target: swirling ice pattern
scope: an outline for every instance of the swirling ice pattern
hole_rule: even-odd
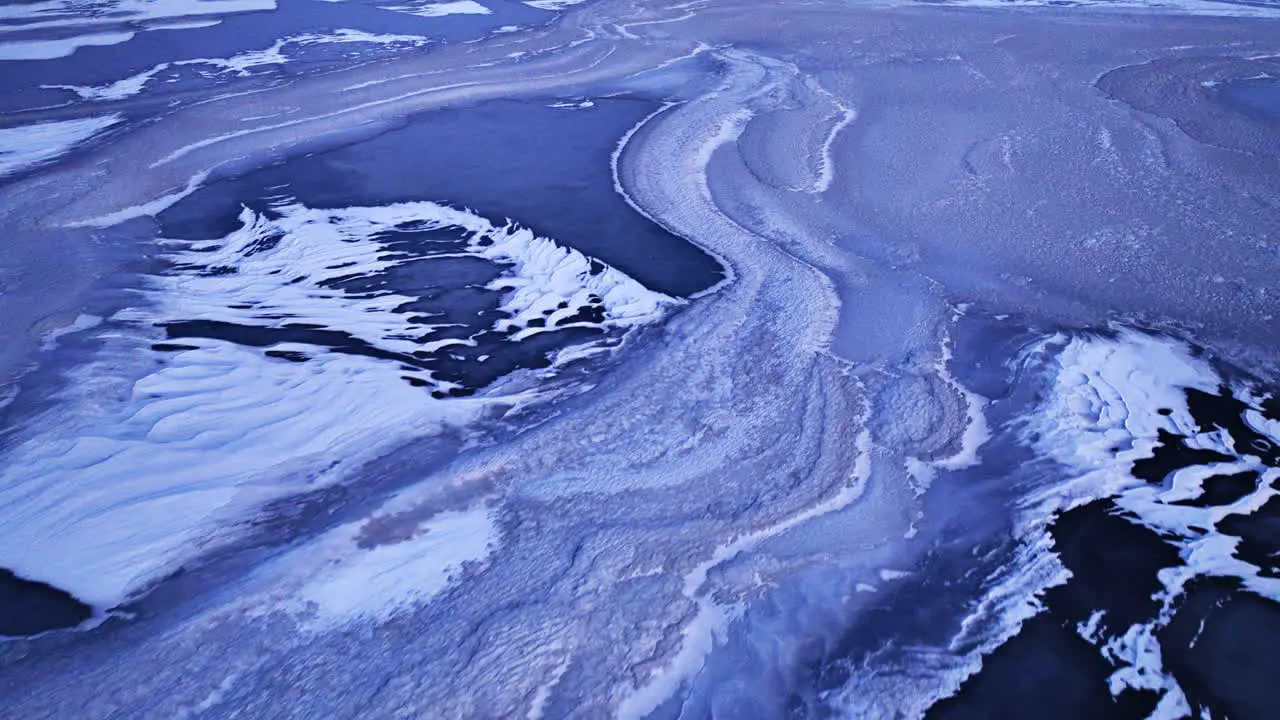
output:
[[[266,716],[284,704],[300,714],[327,716],[500,716],[784,715],[797,668],[866,606],[869,591],[904,581],[924,553],[922,503],[937,472],[975,465],[986,437],[985,400],[951,375],[947,328],[962,313],[909,247],[882,248],[862,235],[841,247],[845,219],[824,200],[857,175],[837,146],[848,137],[869,144],[854,90],[765,51],[725,47],[696,19],[717,11],[695,2],[656,10],[586,6],[532,41],[517,61],[503,62],[511,47],[394,61],[374,73],[315,77],[306,89],[334,95],[298,118],[244,127],[234,99],[200,117],[182,116],[103,159],[114,173],[147,167],[145,187],[119,187],[56,209],[55,222],[146,215],[156,197],[187,187],[232,158],[273,151],[304,130],[333,131],[439,105],[505,94],[574,90],[596,81],[685,93],[629,133],[614,159],[618,187],[641,213],[717,255],[729,270],[726,282],[653,328],[593,390],[566,401],[500,444],[473,448],[428,478],[410,477],[376,505],[271,555],[155,634],[144,623],[120,632],[134,647],[107,672],[96,669],[109,651],[67,659],[56,677],[35,665],[23,679],[60,689],[15,700],[15,711],[179,715],[227,711]],[[1126,335],[1118,341],[1071,340],[1047,356],[1049,401],[1037,408],[1041,447],[1076,483],[1053,482],[1019,506],[1017,555],[991,577],[949,646],[919,648],[912,667],[867,669],[818,701],[865,717],[915,716],[948,693],[1032,613],[1037,593],[1066,579],[1046,535],[1050,513],[1074,502],[1117,494],[1139,512],[1162,499],[1121,471],[1148,449],[1155,424],[1182,422],[1176,392],[1217,379],[1177,347]],[[326,232],[336,266],[399,220],[367,226],[376,215],[288,207],[245,217],[241,236],[211,249],[242,260],[254,242],[303,229]],[[1114,684],[1156,687],[1170,712],[1179,706],[1179,692],[1149,660],[1149,632],[1098,625],[1085,629],[1120,664]],[[261,323],[265,306],[288,305],[290,314],[332,323],[273,282],[270,254],[260,259],[266,275],[206,274],[227,296],[254,295],[230,316]],[[337,405],[362,412],[370,398],[407,398],[403,381],[356,356],[328,358],[347,381]],[[397,297],[345,298],[368,313],[352,325],[364,341],[396,351],[411,349],[388,316]],[[197,353],[225,353],[216,366],[182,370],[222,391],[243,381],[232,373],[261,364],[260,353],[201,342]],[[359,427],[404,430],[385,444],[429,433],[439,414],[384,406],[352,419]],[[298,473],[373,438],[301,430]],[[82,671],[96,670],[92,700],[65,689]],[[323,264],[303,295],[337,296]],[[316,360],[283,368],[268,383],[299,382]],[[1079,451],[1127,441],[1134,453],[1080,458]],[[507,308],[524,332],[537,299]],[[671,29],[688,19],[711,41],[683,39]],[[370,268],[397,261],[366,249],[356,253]],[[1126,362],[1133,354],[1170,361],[1153,370]],[[975,149],[963,158],[976,178],[987,156]],[[1151,510],[1148,521],[1163,528],[1183,521]],[[112,601],[120,592],[89,587],[84,597]],[[221,301],[194,314],[221,318],[230,306]],[[452,60],[465,70],[424,81]],[[304,99],[300,90],[285,88],[278,103]],[[1174,480],[1175,490],[1195,484],[1194,473]],[[943,57],[988,83],[980,69]],[[1173,419],[1148,406],[1157,395]],[[824,4],[817,13],[854,12]],[[1210,431],[1196,442],[1224,442]],[[245,410],[213,407],[220,417]]]
[[[498,226],[473,214],[426,202],[379,207],[317,210],[284,203],[262,214],[244,209],[240,228],[221,240],[173,242],[172,270],[154,279],[153,304],[120,313],[102,331],[106,346],[84,371],[85,381],[63,394],[71,412],[55,408],[29,430],[24,445],[0,466],[6,526],[23,531],[0,551],[0,564],[27,578],[50,582],[101,609],[111,608],[219,541],[218,532],[269,500],[331,484],[363,460],[404,439],[462,423],[489,407],[516,402],[519,393],[442,405],[438,400],[472,394],[456,374],[441,378],[432,361],[462,349],[496,353],[535,334],[587,328],[604,334],[657,320],[675,303],[611,268],[512,224]],[[488,288],[501,302],[493,320],[458,335],[454,323],[440,323],[408,309],[419,297],[387,288],[386,273],[401,264],[469,256],[496,266]],[[152,325],[166,327],[172,340],[154,345],[171,358],[137,374],[137,353],[146,347]],[[561,350],[567,360],[601,350],[587,346]],[[237,333],[267,335],[267,340],[233,344]]]

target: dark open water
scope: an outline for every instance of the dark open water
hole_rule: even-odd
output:
[[[310,207],[339,208],[427,200],[470,209],[494,221],[509,219],[621,270],[651,290],[685,298],[720,282],[724,271],[710,255],[637,214],[614,189],[610,162],[619,138],[659,106],[641,99],[616,98],[594,101],[590,107],[550,107],[551,101],[493,101],[470,107],[441,110],[407,121],[404,127],[351,146],[294,160],[202,189],[160,216],[163,236],[196,239],[220,236],[234,229],[241,204],[287,195]]]

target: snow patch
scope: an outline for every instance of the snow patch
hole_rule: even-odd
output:
[[[70,56],[82,47],[107,46],[119,44],[132,39],[136,33],[128,31],[114,32],[92,33],[65,38],[0,42],[0,60],[8,61],[23,60],[43,60],[56,59]]]
[[[621,272],[512,223],[497,225],[477,215],[426,201],[376,207],[314,210],[297,204],[278,204],[269,215],[246,209],[241,212],[241,227],[215,246],[200,245],[179,253],[179,259],[209,267],[235,267],[237,272],[201,278],[212,290],[200,296],[210,300],[202,304],[193,298],[182,310],[192,317],[238,322],[259,318],[264,310],[287,313],[290,321],[340,326],[357,337],[405,353],[421,349],[414,338],[434,326],[406,327],[404,314],[394,309],[414,298],[390,292],[348,299],[342,303],[315,303],[313,299],[347,297],[343,291],[326,285],[340,277],[380,273],[417,256],[388,251],[385,240],[401,234],[455,228],[469,235],[463,254],[489,260],[508,269],[487,288],[505,294],[501,309],[508,316],[495,322],[492,330],[510,334],[513,341],[558,329],[598,324],[573,320],[583,308],[597,306],[604,312],[600,327],[626,327],[653,321],[679,301],[649,290]],[[232,297],[236,305],[252,305],[238,310],[227,307]]]
[[[45,122],[0,129],[0,178],[26,170],[57,158],[106,129],[124,120],[122,115],[110,115],[63,121]]]
[[[297,598],[315,613],[306,625],[316,630],[359,619],[384,622],[399,611],[427,602],[455,581],[467,563],[482,563],[498,541],[498,527],[492,510],[482,506],[466,510],[441,513],[419,527],[411,538],[392,543],[360,547],[362,522],[342,526],[306,549],[305,565],[315,569],[314,579],[299,591]],[[303,558],[288,558],[287,563],[303,562]]]
[[[1054,338],[1048,345],[1058,345],[1051,394],[1041,409],[1026,420],[1024,441],[1066,467],[1073,475],[1064,485],[1044,489],[1040,505],[1062,511],[1096,499],[1112,497],[1115,505],[1134,521],[1155,531],[1178,547],[1183,564],[1158,572],[1164,588],[1156,597],[1163,607],[1149,622],[1133,624],[1121,635],[1103,639],[1097,627],[1098,613],[1080,630],[1081,636],[1100,646],[1103,656],[1118,667],[1109,680],[1113,695],[1129,688],[1161,692],[1161,699],[1151,718],[1180,718],[1190,713],[1188,702],[1173,676],[1164,670],[1156,632],[1173,618],[1175,603],[1190,580],[1201,575],[1236,577],[1254,593],[1280,601],[1280,579],[1261,577],[1258,568],[1233,556],[1239,539],[1215,531],[1217,523],[1230,514],[1249,515],[1278,493],[1273,486],[1280,477],[1280,470],[1266,468],[1257,457],[1237,454],[1226,431],[1202,432],[1188,405],[1186,391],[1191,388],[1216,395],[1225,381],[1204,358],[1196,357],[1181,342],[1126,330],[1111,338],[1096,337]],[[1161,483],[1152,484],[1131,475],[1134,461],[1151,457],[1162,432],[1178,434],[1189,448],[1240,458],[1235,462],[1192,465],[1175,471]],[[1253,491],[1227,505],[1202,507],[1176,503],[1201,497],[1207,478],[1246,471],[1258,472],[1260,479]],[[1280,443],[1280,434],[1256,412],[1244,416],[1254,430]]]
[[[574,6],[581,4],[588,0],[525,0],[524,4],[538,9],[550,11],[562,11]]]
[[[440,17],[459,14],[481,15],[492,14],[492,10],[474,0],[452,0],[444,2],[430,2],[421,4],[390,6],[382,6],[382,9],[426,17]]]
[[[244,209],[240,227],[222,239],[170,242],[173,270],[154,279],[146,292],[152,304],[120,312],[95,330],[104,345],[46,413],[14,433],[15,446],[0,465],[0,566],[66,590],[99,610],[116,606],[202,553],[235,538],[239,524],[273,500],[337,483],[367,460],[404,441],[468,424],[495,404],[509,405],[536,397],[532,391],[446,400],[404,382],[412,371],[446,391],[452,385],[391,358],[432,351],[467,339],[418,342],[432,327],[410,323],[401,305],[417,298],[379,286],[358,292],[341,289],[339,277],[373,276],[416,256],[385,244],[399,233],[451,228],[465,232],[462,255],[486,259],[503,269],[489,289],[500,294],[507,315],[494,324],[514,342],[547,329],[529,321],[619,329],[655,320],[678,301],[650,291],[622,273],[513,224],[496,225],[477,215],[422,201],[372,208],[312,209],[289,203],[260,213]],[[180,336],[153,352],[156,326],[195,320],[263,329],[314,326],[365,342],[370,354],[331,352],[328,346],[290,340],[263,349],[200,336]],[[598,320],[574,321],[572,315],[585,306],[599,308]],[[399,549],[372,556],[374,563],[407,561]]]

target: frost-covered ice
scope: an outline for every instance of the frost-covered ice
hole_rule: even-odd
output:
[[[447,587],[467,563],[482,563],[498,539],[496,525],[491,511],[483,506],[460,511],[446,511],[412,529],[410,537],[361,548],[363,523],[341,526],[314,544],[283,559],[282,563],[288,567],[305,568],[313,576],[297,593],[296,600],[304,606],[300,611],[320,628],[355,620],[384,621],[399,610],[428,601]]]
[[[988,426],[984,409],[990,401],[965,387],[952,375],[949,366],[952,360],[952,340],[946,337],[943,342],[943,351],[934,366],[938,378],[957,395],[962,398],[967,410],[965,428],[954,453],[945,457],[926,459],[913,456],[906,458],[905,466],[917,493],[924,494],[940,471],[957,470],[980,464],[979,450],[991,438],[991,430]]]
[[[122,116],[114,114],[73,120],[44,122],[0,129],[0,177],[20,172],[57,158],[106,129],[122,121]]]
[[[1024,8],[1059,7],[1076,8],[1082,11],[1103,12],[1150,12],[1174,14],[1214,15],[1248,17],[1280,17],[1280,8],[1269,2],[1251,2],[1247,0],[1026,0],[942,0],[942,4],[965,7],[984,8]],[[887,0],[899,4],[909,4],[929,0]]]
[[[726,603],[713,592],[707,576],[719,567],[757,547],[772,538],[776,538],[815,519],[848,507],[863,495],[870,472],[870,455],[872,444],[870,433],[864,430],[855,441],[859,457],[846,485],[824,502],[774,525],[740,537],[714,549],[709,558],[691,569],[682,579],[682,594],[696,608],[694,616],[682,630],[679,651],[664,668],[654,673],[647,683],[625,698],[617,707],[617,716],[625,720],[648,717],[666,700],[680,691],[690,679],[705,667],[706,657],[726,635],[732,622],[741,617],[746,608],[742,603]],[[890,570],[880,570],[881,580],[888,581],[906,575]]]
[[[276,9],[275,0],[104,0],[100,2],[86,3],[69,0],[38,0],[34,2],[7,3],[0,7],[0,60],[41,60],[69,56],[80,47],[118,44],[130,40],[140,31],[151,29],[180,29],[186,27],[201,27],[216,23],[226,15]]]
[[[282,339],[268,348],[278,356],[218,340],[182,336],[170,358],[137,377],[129,357],[145,350],[147,339],[127,326],[206,321],[265,328],[321,327],[406,359],[474,341],[463,338],[429,339],[434,326],[417,324],[403,306],[417,298],[388,290],[349,292],[336,283],[341,278],[373,277],[415,257],[410,251],[385,247],[388,236],[445,228],[461,229],[471,238],[461,251],[504,269],[490,287],[502,296],[504,315],[493,328],[512,342],[560,328],[583,326],[623,328],[657,319],[674,301],[646,289],[622,273],[512,224],[499,226],[471,213],[422,202],[369,208],[314,209],[284,204],[261,214],[245,209],[241,228],[221,240],[175,246],[175,271],[155,278],[149,305],[121,313],[100,332],[107,347],[61,399],[71,410],[45,416],[18,452],[11,453],[0,467],[0,494],[5,526],[22,537],[0,547],[0,566],[65,589],[98,608],[112,607],[218,541],[218,532],[239,522],[264,502],[338,481],[362,461],[405,439],[460,425],[494,402],[511,402],[511,398],[443,401],[403,383],[407,375],[447,392],[457,384],[377,357],[330,352],[325,347]],[[600,307],[599,321],[576,319],[583,308]]]
[[[379,34],[350,29],[339,29],[332,33],[295,35],[278,40],[268,48],[240,53],[227,58],[201,58],[161,63],[147,70],[111,83],[90,86],[70,85],[48,85],[43,87],[72,91],[82,99],[92,101],[109,101],[120,100],[142,93],[147,85],[163,73],[181,68],[194,68],[202,73],[246,76],[260,68],[284,65],[291,59],[286,50],[305,48],[309,46],[333,44],[365,44],[407,47],[421,46],[429,42],[428,38],[413,35]]]
[[[525,4],[542,10],[561,11],[582,3],[588,0],[525,0]]]
[[[0,21],[22,25],[29,29],[32,22],[40,26],[60,27],[83,24],[89,25],[113,22],[141,22],[179,18],[186,19],[274,9],[274,0],[167,0],[160,2],[145,0],[102,0],[92,3],[79,2],[75,0],[44,0],[36,2],[8,3],[0,9]],[[95,13],[86,13],[85,9],[94,9]]]
[[[1222,367],[1264,377],[1273,363],[1275,267],[1265,231],[1277,191],[1269,128],[1216,102],[1208,83],[1271,72],[1277,37],[1261,19],[1187,17],[1208,5],[1153,6],[1139,21],[1097,8],[939,10],[922,3],[641,2],[531,0],[530,6],[566,12],[557,22],[298,74],[266,91],[192,82],[189,106],[168,108],[80,161],[5,184],[0,209],[25,241],[111,240],[152,226],[144,218],[189,196],[172,228],[218,226],[217,237],[166,241],[131,311],[64,308],[43,326],[77,330],[30,352],[67,386],[21,388],[0,466],[0,565],[106,608],[137,597],[143,611],[70,653],[79,636],[33,640],[0,666],[4,682],[25,690],[5,707],[20,716],[265,715],[284,705],[299,716],[555,717],[589,715],[921,717],[937,699],[957,694],[996,649],[1081,581],[1053,530],[1065,510],[1116,509],[1114,520],[1165,549],[1149,618],[1090,603],[1064,628],[1124,700],[1137,688],[1160,692],[1159,716],[1197,708],[1161,640],[1203,578],[1233,578],[1251,599],[1278,593],[1256,546],[1228,531],[1274,507],[1275,460],[1239,446],[1240,436],[1277,439],[1280,423]],[[327,208],[249,198],[238,218],[198,218],[201,184],[348,143],[420,113],[503,97],[568,108],[621,94],[661,105],[624,135],[610,158],[616,189],[638,213],[724,262],[724,280],[684,301],[650,292],[623,272],[519,226],[430,202]],[[1134,473],[1175,434],[1211,459],[1151,479]],[[1191,392],[1213,395],[1226,381],[1245,408],[1228,431],[1200,419]],[[284,45],[190,68],[226,77],[297,55]],[[1138,317],[1157,327],[1196,328],[1205,351],[1115,324]],[[440,20],[440,27],[527,22],[533,10],[480,0],[496,18]],[[80,93],[127,100],[172,67]],[[609,352],[612,363],[575,362]]]
[[[493,14],[491,9],[474,0],[447,0],[442,2],[425,2],[403,5],[391,5],[383,6],[384,9],[427,17],[439,17],[462,14],[467,15],[482,15]]]

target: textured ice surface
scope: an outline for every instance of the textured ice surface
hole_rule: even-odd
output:
[[[424,2],[417,4],[384,6],[385,9],[428,17],[438,17],[461,14],[480,15],[491,14],[492,10],[478,2],[474,0],[449,0],[442,2]]]
[[[1165,589],[1155,597],[1162,604],[1159,614],[1146,622],[1099,632],[1095,623],[1081,631],[1117,669],[1110,680],[1113,695],[1127,688],[1150,690],[1161,694],[1152,718],[1179,718],[1191,710],[1178,682],[1163,667],[1160,644],[1154,633],[1171,621],[1177,601],[1190,580],[1203,575],[1237,578],[1246,589],[1280,602],[1280,578],[1262,576],[1262,570],[1232,555],[1240,539],[1215,529],[1227,515],[1250,515],[1277,494],[1280,468],[1265,465],[1265,456],[1280,444],[1280,437],[1259,424],[1252,429],[1266,439],[1255,447],[1240,448],[1223,427],[1204,428],[1188,408],[1188,391],[1215,394],[1227,383],[1207,361],[1193,356],[1183,343],[1122,330],[1116,337],[1078,337],[1067,340],[1054,356],[1053,389],[1045,405],[1027,418],[1026,433],[1033,446],[1072,469],[1073,480],[1044,490],[1044,501],[1063,510],[1095,499],[1114,496],[1117,507],[1177,546],[1184,565],[1159,571]],[[1206,478],[1243,472],[1260,475],[1252,491],[1225,505],[1186,502],[1202,496]],[[1222,459],[1178,469],[1167,476],[1138,477],[1143,462],[1157,454],[1160,445],[1185,447],[1189,453]],[[1247,388],[1239,387],[1234,391],[1248,396]]]
[[[154,279],[149,305],[122,313],[101,331],[106,347],[64,398],[72,412],[47,414],[21,448],[0,464],[0,493],[12,515],[4,522],[22,536],[0,548],[0,563],[25,577],[49,582],[100,608],[112,607],[213,543],[220,528],[237,523],[263,502],[335,482],[359,463],[409,437],[436,432],[512,398],[441,402],[458,384],[412,362],[474,339],[430,336],[449,325],[424,324],[403,307],[417,299],[382,286],[352,291],[339,282],[377,277],[398,264],[440,255],[386,246],[389,237],[443,229],[463,230],[464,243],[443,255],[478,257],[501,268],[490,287],[503,298],[493,330],[511,344],[540,333],[573,327],[622,328],[657,320],[674,301],[647,290],[621,273],[514,225],[498,226],[465,211],[423,202],[369,208],[315,209],[283,204],[261,214],[245,209],[237,231],[208,243],[176,243],[173,270]],[[139,374],[128,358],[147,346],[146,336],[122,327],[203,323],[280,333],[279,340],[240,345],[187,332],[165,346],[167,358]],[[422,390],[404,383],[417,378]]]
[[[303,551],[306,557],[287,557],[284,562],[291,565],[311,568],[315,577],[299,590],[297,600],[304,605],[301,613],[315,613],[315,622],[321,627],[357,619],[386,620],[397,611],[429,600],[448,586],[465,564],[482,562],[497,541],[497,528],[491,513],[484,507],[445,512],[413,529],[410,537],[360,548],[361,524],[341,527]]]
[[[291,60],[286,50],[316,45],[365,43],[398,47],[412,47],[426,44],[429,40],[421,36],[371,33],[350,29],[340,29],[328,34],[303,34],[280,39],[268,48],[240,53],[227,58],[202,58],[161,63],[145,71],[107,84],[86,86],[74,85],[51,85],[43,87],[71,91],[84,100],[97,101],[121,100],[142,93],[146,86],[163,74],[185,68],[193,68],[203,73],[245,76],[260,68],[284,65]]]
[[[275,9],[275,0],[106,0],[100,2],[86,3],[69,0],[38,0],[34,2],[6,3],[0,10],[0,60],[41,60],[68,56],[81,46],[112,45],[126,42],[142,30],[204,26],[232,14]]]
[[[1214,0],[942,0],[941,4],[977,8],[1021,8],[1058,7],[1075,8],[1097,12],[1128,12],[1133,13],[1150,12],[1176,14],[1215,15],[1250,17],[1275,17],[1280,15],[1280,9],[1273,1],[1251,2],[1247,0],[1225,0],[1221,2]]]
[[[947,8],[830,2],[598,3],[574,4],[552,25],[300,76],[265,93],[219,86],[85,159],[6,186],[1,208],[34,242],[90,218],[143,219],[205,180],[353,142],[419,113],[505,96],[546,104],[630,93],[665,104],[624,136],[612,158],[617,189],[642,214],[725,263],[725,282],[678,305],[535,233],[430,203],[330,208],[255,203],[217,237],[167,245],[168,270],[144,289],[150,303],[66,340],[100,339],[91,362],[73,365],[72,383],[5,441],[0,563],[109,606],[190,559],[199,569],[156,584],[138,616],[67,650],[37,639],[0,670],[21,692],[5,709],[28,716],[233,715],[498,717],[538,716],[917,717],[983,667],[983,657],[1039,617],[1047,593],[1074,582],[1055,550],[1052,523],[1062,510],[1107,497],[1129,528],[1165,533],[1179,565],[1159,569],[1157,610],[1134,621],[1093,606],[1064,630],[1100,662],[1121,700],[1144,688],[1158,716],[1192,708],[1192,692],[1165,667],[1167,611],[1197,578],[1235,578],[1256,598],[1275,594],[1253,525],[1273,498],[1272,419],[1211,358],[1268,378],[1274,370],[1274,127],[1215,101],[1212,84],[1271,70],[1278,36],[1265,18],[1176,17],[1176,6],[1131,19],[1091,8]],[[473,389],[443,374],[449,353],[493,363],[484,342],[540,343],[562,323],[608,336],[643,323],[614,364],[547,402],[533,373],[499,381],[479,398],[435,397]],[[440,277],[479,268],[465,291],[499,298],[475,329],[410,309]],[[1231,420],[1205,422],[1204,404],[1225,380],[1245,407]],[[420,461],[446,423],[471,428],[445,464]],[[1007,335],[963,339],[968,312],[999,318]],[[1125,329],[1093,334],[1066,328],[1119,328],[1175,327],[1208,349]],[[269,529],[252,549],[226,544],[247,517]],[[1196,460],[1165,473],[1149,460],[1186,452]],[[414,242],[437,249],[425,260],[404,256]]]
[[[548,10],[564,10],[587,1],[585,0],[526,0],[525,4],[541,9]]]
[[[57,158],[102,131],[122,121],[121,115],[106,115],[75,120],[43,122],[0,129],[0,177],[17,173]]]

